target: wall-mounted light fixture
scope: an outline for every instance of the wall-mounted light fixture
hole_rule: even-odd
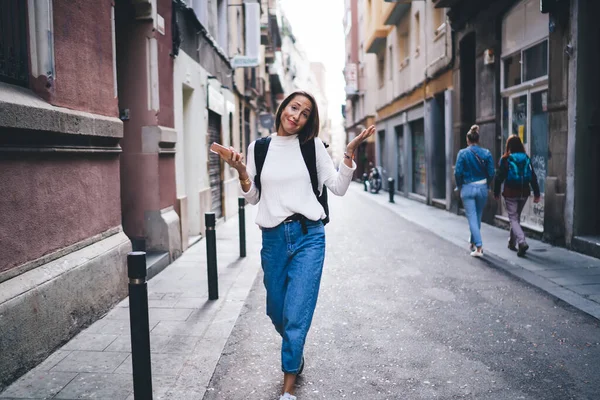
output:
[[[492,49],[486,49],[484,52],[484,65],[489,65],[494,64],[495,60],[494,50]]]

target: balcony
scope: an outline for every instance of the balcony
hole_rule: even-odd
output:
[[[388,35],[393,28],[384,24],[382,11],[390,5],[384,5],[383,0],[373,0],[370,8],[367,9],[366,20],[366,25],[365,36],[367,39],[365,46],[367,53],[371,53],[376,54],[382,51],[385,47]]]
[[[398,24],[405,15],[410,11],[411,5],[409,1],[403,2],[394,2],[385,4],[383,8],[383,19],[385,25],[394,26]]]
[[[385,28],[379,28],[374,31],[369,38],[366,43],[366,49],[367,53],[377,54],[384,50],[386,45],[387,37],[391,29],[383,27]]]

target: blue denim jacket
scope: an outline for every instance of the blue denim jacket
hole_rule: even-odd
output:
[[[489,186],[494,176],[495,172],[493,159],[490,151],[477,145],[472,145],[459,151],[454,171],[456,186],[460,188],[462,185],[486,179]],[[487,172],[486,176],[486,170],[481,166],[473,152],[476,152],[480,159],[485,162]]]

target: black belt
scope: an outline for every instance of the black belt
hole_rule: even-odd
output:
[[[307,234],[308,232],[306,224],[307,219],[304,215],[297,213],[296,213],[284,219],[284,223],[288,223],[297,221],[301,223],[302,230],[303,234]]]

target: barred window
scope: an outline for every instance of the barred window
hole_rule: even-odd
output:
[[[2,0],[0,3],[0,81],[27,87],[29,70],[28,65],[27,36],[27,2],[20,0]]]

